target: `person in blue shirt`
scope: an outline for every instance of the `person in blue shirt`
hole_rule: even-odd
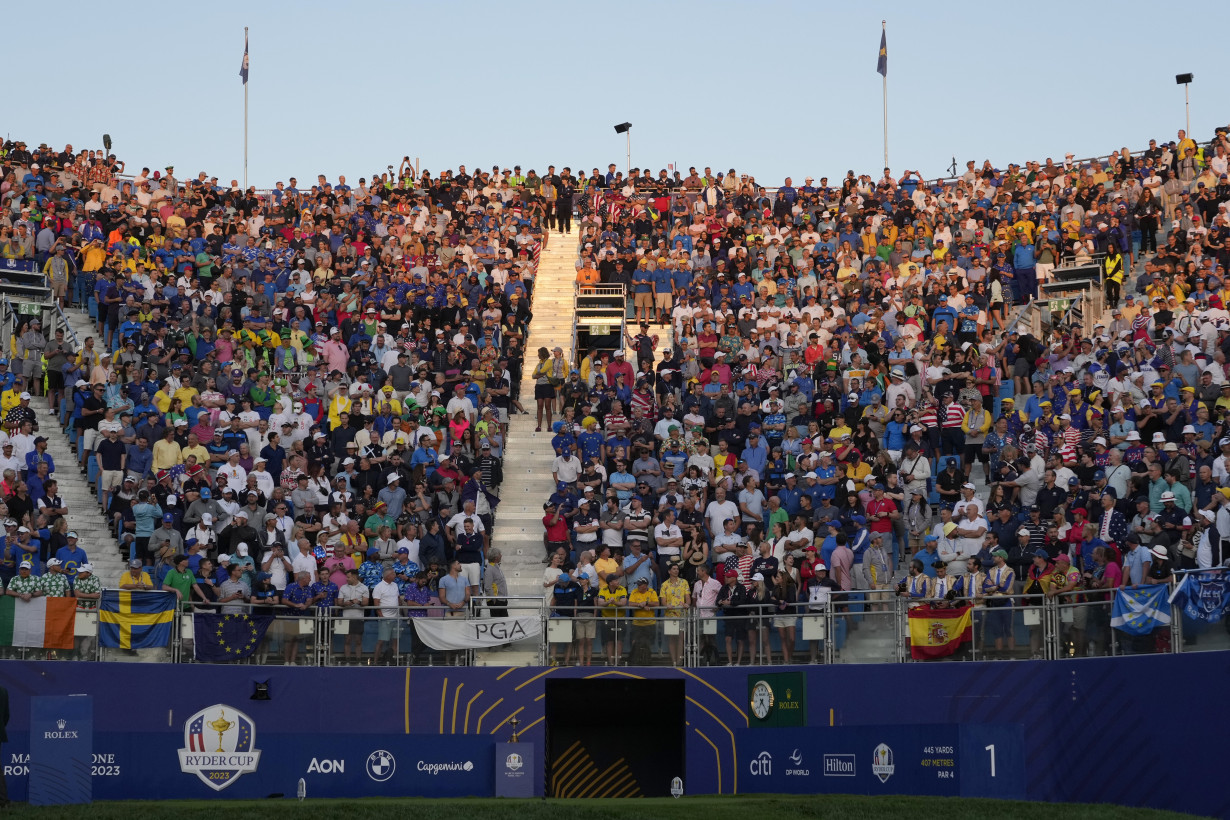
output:
[[[672,294],[673,290],[673,277],[671,271],[664,267],[652,271],[651,276],[653,283],[654,299],[658,324],[664,325],[668,324],[673,304]]]
[[[938,555],[938,536],[932,535],[927,535],[924,539],[924,545],[913,558],[922,562],[922,572],[930,578],[935,578],[936,574],[933,563],[939,560]]]
[[[801,508],[800,500],[804,492],[798,485],[796,473],[789,472],[784,475],[785,486],[776,493],[783,509],[792,517],[798,514]]]
[[[576,440],[571,426],[562,421],[556,421],[553,425],[553,430],[555,434],[552,438],[551,443],[553,449],[556,455],[560,455],[565,447],[572,449],[576,447]]]
[[[957,317],[957,312],[948,305],[948,300],[946,295],[941,295],[938,300],[939,303],[932,314],[932,331],[936,332],[942,322],[946,322],[950,331],[956,327]],[[924,566],[927,564],[924,560]]]
[[[80,546],[77,532],[69,531],[66,535],[67,541],[66,545],[60,548],[54,557],[60,561],[62,570],[71,584],[75,583],[78,568],[88,560],[86,552]]]
[[[650,267],[653,263],[647,260],[644,266],[639,266],[632,272],[632,282],[634,295],[635,317],[638,323],[650,323],[650,313],[653,307],[653,274]]]
[[[578,454],[583,463],[587,463],[594,458],[603,459],[602,449],[605,442],[604,436],[598,429],[597,420],[592,417],[586,417],[583,421],[585,431],[578,435],[575,442]]]
[[[746,444],[739,456],[744,460],[750,470],[754,471],[756,475],[763,478],[765,474],[770,451],[768,446],[761,437],[759,425],[753,423],[749,429]]]

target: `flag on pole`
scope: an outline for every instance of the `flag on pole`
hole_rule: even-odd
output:
[[[36,597],[27,602],[12,596],[0,597],[0,645],[5,646],[54,649],[72,649],[74,644],[74,633],[76,600],[68,597]]]
[[[908,610],[911,656],[915,659],[937,658],[953,654],[963,642],[972,641],[972,607],[938,608],[925,605]]]
[[[167,646],[170,642],[172,626],[178,602],[177,596],[167,591],[132,591],[104,590],[101,597],[99,615],[99,644],[107,648],[140,649]]]
[[[245,48],[239,72],[239,75],[242,79],[243,84],[247,85],[249,72],[249,63],[248,40],[246,33],[245,36]]]
[[[886,30],[882,30],[881,42],[879,48],[877,66],[877,72],[886,78],[887,70]],[[246,80],[246,55],[245,57],[245,82]]]
[[[1214,623],[1222,619],[1230,599],[1230,579],[1227,572],[1210,572],[1188,573],[1169,598],[1170,602],[1178,605],[1185,616],[1193,620]]]
[[[1119,589],[1113,601],[1110,625],[1114,628],[1125,633],[1139,636],[1151,633],[1154,628],[1171,624],[1171,605],[1167,595],[1168,587],[1165,583],[1136,587]]]

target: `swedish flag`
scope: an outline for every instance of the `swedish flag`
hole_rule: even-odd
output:
[[[882,36],[878,54],[877,72],[886,78],[887,72],[887,59],[886,36],[886,31],[882,29]]]
[[[177,596],[171,591],[134,591],[104,590],[101,597],[99,615],[99,643],[104,648],[141,649],[167,646],[170,642],[172,626],[177,608]]]

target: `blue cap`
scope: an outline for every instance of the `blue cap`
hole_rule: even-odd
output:
[[[1049,559],[1049,554],[1043,549],[1039,548],[1033,552],[1034,557],[1038,557],[1046,559]]]
[[[1105,472],[1100,469],[1095,472],[1093,476],[1094,480],[1101,480],[1105,479]]]
[[[174,515],[169,513],[164,514],[162,519],[164,523],[174,523]]]
[[[379,549],[374,547],[367,549],[366,555],[369,557],[379,555]]]
[[[562,491],[566,490],[568,487],[568,483],[563,481],[557,482],[557,490]]]
[[[852,516],[851,521],[861,526],[865,524],[866,520],[864,516],[855,514],[857,515]]]
[[[926,535],[923,542],[928,543],[936,542],[939,540],[938,536],[932,535]]]
[[[1078,478],[1074,476],[1074,477],[1070,478],[1068,482],[1068,486],[1078,486],[1080,482]]]
[[[887,487],[882,483],[878,483],[873,486],[873,490],[877,490],[884,491]]]
[[[262,581],[271,580],[272,575],[268,572],[260,572],[256,574],[256,580]]]
[[[211,491],[208,487],[200,489],[200,497],[204,499],[211,499]]]
[[[185,547],[190,547],[195,545],[200,542],[195,538],[190,538],[185,541]]]

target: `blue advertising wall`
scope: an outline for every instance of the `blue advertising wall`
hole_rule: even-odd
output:
[[[490,796],[495,793],[496,743],[508,740],[515,717],[522,741],[535,744],[534,794],[542,794],[546,679],[565,678],[683,678],[686,685],[686,790],[687,794],[781,793],[945,794],[1148,806],[1215,816],[1230,816],[1230,794],[1220,784],[1227,720],[1217,712],[1217,694],[1230,673],[1230,652],[1047,662],[953,663],[796,667],[806,674],[807,726],[793,729],[749,728],[746,700],[752,669],[409,668],[327,669],[4,661],[0,666],[0,682],[10,691],[9,741],[0,751],[12,799],[28,799],[30,697],[42,695],[93,695],[93,799],[293,797],[301,777],[310,796]],[[255,683],[268,682],[270,700],[251,700]]]

